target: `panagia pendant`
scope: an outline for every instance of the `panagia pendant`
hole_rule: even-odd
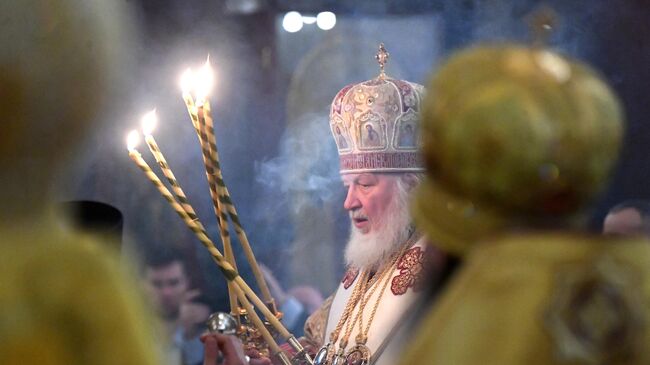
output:
[[[368,365],[370,358],[370,349],[366,345],[362,344],[357,344],[351,348],[347,353],[345,359],[345,365]]]
[[[332,343],[330,342],[325,345],[321,347],[314,358],[314,360],[313,364],[316,365],[323,365],[327,364],[328,356]]]

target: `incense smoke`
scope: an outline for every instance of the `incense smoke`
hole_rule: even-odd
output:
[[[295,122],[295,127],[288,129],[280,142],[280,155],[268,161],[256,163],[256,181],[267,194],[280,199],[269,207],[279,208],[289,209],[294,213],[298,213],[308,204],[320,205],[333,197],[336,188],[340,186],[340,178],[338,172],[338,156],[336,147],[330,135],[328,119],[325,113],[321,115],[306,115]],[[266,212],[260,212],[263,216]]]

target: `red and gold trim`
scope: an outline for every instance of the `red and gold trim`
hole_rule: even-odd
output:
[[[396,268],[401,271],[398,275],[394,277],[391,283],[391,290],[394,295],[403,295],[412,287],[415,292],[421,291],[426,285],[428,274],[432,268],[434,259],[432,250],[428,247],[422,251],[422,247],[417,246],[406,251],[399,261]]]
[[[349,268],[346,272],[341,282],[343,285],[345,289],[347,289],[353,284],[357,277],[359,273],[359,269],[353,268]]]
[[[340,155],[340,164],[341,174],[348,173],[356,173],[366,171],[384,171],[389,172],[393,170],[403,172],[411,171],[416,172],[424,171],[421,156],[416,152],[367,152],[363,153]]]

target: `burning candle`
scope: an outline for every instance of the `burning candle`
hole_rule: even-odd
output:
[[[195,83],[195,79],[194,74],[191,68],[187,68],[182,74],[180,80],[180,85],[183,99],[195,129],[198,128],[198,117],[194,103],[191,93]]]
[[[196,104],[200,106],[207,102],[207,97],[211,91],[213,87],[214,83],[214,73],[210,65],[209,56],[205,63],[199,70],[194,80],[194,89],[196,100]]]
[[[196,75],[192,73],[191,69],[186,70],[181,79],[181,87],[183,90],[183,96],[194,126],[196,130],[202,114],[205,114],[204,107],[208,105],[207,97],[212,88],[213,84],[214,74],[209,64],[209,58]],[[224,247],[224,254],[229,263],[236,268],[236,263],[227,225],[227,217],[219,198],[219,187],[218,182],[211,180],[215,176],[214,172],[219,170],[213,163],[209,168],[206,164],[206,172],[208,179],[212,199],[220,230],[220,233]],[[239,307],[233,294],[233,289],[231,283],[228,286],[232,315],[239,317]],[[189,90],[190,84],[193,89],[196,98],[195,104],[191,97]]]
[[[190,217],[191,219],[195,220],[200,227],[203,228],[194,210],[177,180],[152,134],[157,124],[158,120],[155,109],[154,109],[143,116],[141,121],[142,131],[145,137],[145,140],[151,152],[171,186],[172,190],[178,201]]]
[[[207,98],[214,84],[214,72],[210,66],[209,58],[195,75],[190,68],[181,75],[181,87],[186,105],[201,144],[206,171],[212,195],[216,195],[215,205],[219,211],[218,215],[222,220],[226,220],[225,214],[229,215],[233,223],[236,233],[262,293],[262,296],[271,310],[278,315],[270,291],[254,255],[246,234],[239,219],[235,206],[231,199],[221,171],[210,104]],[[192,89],[196,97],[196,104],[192,98],[191,93]],[[217,189],[213,193],[212,189]]]

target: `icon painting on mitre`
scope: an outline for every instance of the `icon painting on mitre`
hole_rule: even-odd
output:
[[[369,112],[360,117],[357,122],[357,127],[361,131],[357,132],[361,135],[359,149],[384,149],[386,144],[385,141],[385,133],[382,133],[382,125],[385,125],[379,115]]]
[[[418,142],[416,138],[419,134],[418,127],[418,116],[415,112],[411,111],[401,118],[397,123],[398,127],[394,129],[396,134],[393,139],[397,143],[393,144],[396,149],[412,149],[416,148]]]
[[[339,151],[344,150],[350,150],[351,146],[350,138],[345,127],[344,127],[342,122],[332,125],[333,135]]]

